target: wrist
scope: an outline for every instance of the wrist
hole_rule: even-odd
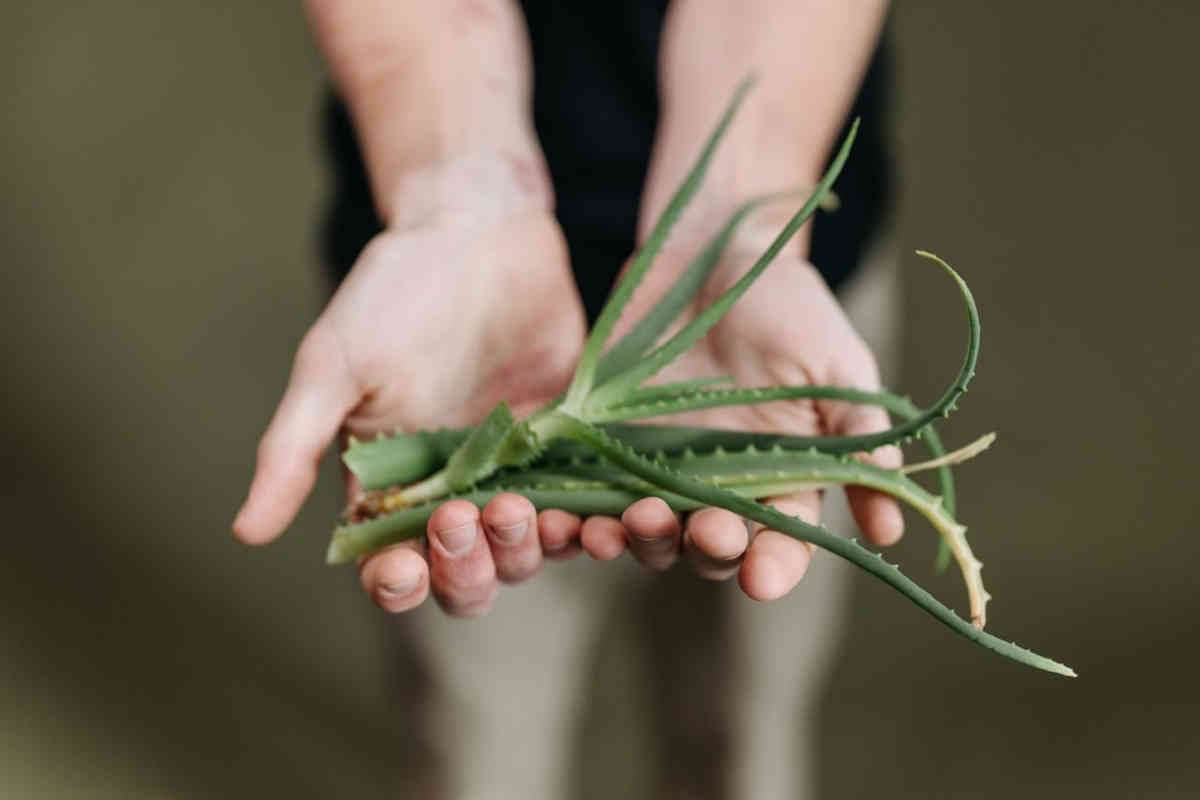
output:
[[[454,184],[463,164],[510,161],[512,172],[544,171],[531,116],[532,75],[525,26],[518,7],[510,0],[481,0],[467,8],[457,3],[369,0],[348,3],[337,0],[308,0],[309,17],[335,82],[348,107],[364,157],[377,210],[389,227],[399,219],[397,206],[413,199],[413,183],[427,190],[443,183],[443,174]]]
[[[660,117],[654,156],[666,163],[678,162],[672,170],[682,175],[705,143],[713,125],[720,117],[738,85],[748,76],[754,75],[754,83],[719,145],[705,182],[743,193],[747,197],[787,189],[789,184],[814,182],[819,178],[834,129],[833,120],[818,120],[807,114],[802,102],[790,96],[790,83],[749,68],[743,72],[726,74],[719,83],[702,86],[679,80],[663,86]]]
[[[718,219],[739,203],[764,194],[809,188],[816,184],[875,45],[886,4],[880,0],[745,0],[737,4],[719,0],[674,0],[664,26],[660,70],[661,112],[651,170],[642,206],[641,232],[645,235],[683,177],[739,81],[753,72],[759,79],[719,146],[697,201],[703,207],[710,207]]]
[[[490,149],[453,153],[423,163],[407,165],[391,178],[389,186],[376,196],[382,217],[389,228],[403,230],[453,219],[460,225],[493,225],[503,220],[531,213],[553,214],[553,187],[543,158],[539,150],[514,148],[505,150]]]
[[[721,141],[702,184],[679,226],[700,234],[717,232],[739,205],[756,198],[784,193],[781,199],[764,204],[746,219],[741,230],[750,230],[770,221],[782,225],[820,179],[827,143],[810,141],[802,127],[766,105],[756,86]],[[723,110],[707,101],[664,106],[643,198],[639,234],[646,235],[684,177],[705,142],[696,134],[709,130]],[[713,92],[726,102],[731,92]]]
[[[542,196],[543,202],[552,203],[548,175],[524,97],[515,92],[491,92],[484,78],[456,76],[422,79],[411,74],[357,90],[349,96],[348,103],[362,147],[378,214],[388,227],[405,223],[405,206],[416,202],[417,207],[449,205],[460,207],[472,203],[479,192],[496,193],[525,186],[523,194]],[[470,175],[483,182],[482,186],[472,186]]]

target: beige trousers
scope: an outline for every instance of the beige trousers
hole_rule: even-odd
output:
[[[628,737],[673,762],[654,767],[667,778],[636,770],[586,770],[588,783],[613,783],[597,790],[635,796],[729,797],[744,800],[815,797],[816,711],[847,620],[848,565],[830,554],[818,554],[799,588],[780,601],[764,604],[749,600],[732,585],[691,587],[719,609],[720,625],[685,617],[696,605],[683,604],[681,625],[646,607],[647,586],[662,579],[628,559],[601,565],[581,555],[571,562],[551,562],[533,581],[503,590],[490,614],[479,620],[450,620],[434,607],[422,608],[403,622],[426,667],[424,732],[439,768],[437,796],[465,800],[560,800],[579,794],[579,724],[597,682],[607,677],[594,669],[595,654],[616,648],[635,658],[638,643],[648,641],[667,654],[668,674],[692,678],[692,668],[712,679],[686,681],[690,695],[667,709],[693,728],[677,735],[696,737],[691,760],[654,738],[673,735],[671,725],[655,727],[635,711],[622,723],[598,727],[600,736]],[[891,245],[879,246],[840,297],[845,309],[877,356],[890,386],[897,358],[898,284]],[[637,697],[652,705],[665,703],[644,685],[646,674],[622,670],[598,713]],[[826,492],[823,522],[834,531],[847,533],[855,529],[842,492]],[[697,662],[719,657],[718,664],[679,663],[679,631],[689,624],[700,624]],[[635,622],[653,626],[644,636],[612,634],[612,607],[623,603]],[[609,749],[629,751],[628,741]],[[672,769],[682,769],[683,777],[670,778]]]

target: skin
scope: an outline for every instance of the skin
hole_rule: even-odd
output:
[[[530,117],[528,48],[518,10],[505,0],[452,3],[392,3],[381,0],[313,0],[307,5],[312,27],[356,123],[379,211],[388,228],[369,245],[300,345],[284,397],[259,445],[254,481],[232,528],[243,542],[264,545],[285,531],[313,487],[320,459],[338,435],[475,423],[502,397],[521,415],[565,389],[585,336],[584,319]],[[737,82],[756,67],[763,80],[722,146],[703,190],[622,319],[626,327],[651,305],[736,204],[760,193],[813,185],[866,62],[883,16],[882,2],[675,0],[662,35],[662,115],[643,200],[642,231],[647,232]],[[506,493],[480,509],[464,501],[447,501],[430,518],[427,543],[405,543],[377,553],[360,564],[363,588],[382,609],[396,613],[419,606],[430,594],[452,616],[475,616],[487,612],[501,583],[527,580],[548,560],[585,553],[605,562],[628,552],[651,569],[666,569],[682,558],[707,579],[737,579],[748,597],[773,600],[794,589],[809,565],[812,547],[772,530],[754,531],[729,511],[707,508],[680,521],[660,500],[639,500],[617,518],[582,519],[559,510],[536,513],[526,499]],[[663,381],[727,374],[743,385],[827,383],[870,389],[879,387],[875,363],[799,244],[787,251],[708,336],[660,377]],[[682,424],[826,434],[864,434],[888,427],[887,414],[876,408],[796,402],[713,410],[671,419]],[[738,234],[703,295],[712,299],[748,267],[791,209],[763,208]],[[850,504],[867,539],[889,545],[902,534],[902,520],[894,500],[851,487]],[[818,522],[819,498],[807,493],[774,500],[775,507],[810,522]],[[868,457],[881,466],[899,465],[897,449],[885,447]]]

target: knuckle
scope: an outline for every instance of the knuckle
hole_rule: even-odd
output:
[[[318,322],[307,331],[298,345],[294,360],[294,369],[298,371],[306,371],[318,369],[328,361],[330,348],[329,335],[322,324]]]
[[[691,565],[694,572],[697,576],[705,580],[717,582],[721,582],[726,581],[738,573],[738,564],[726,565],[707,563],[697,558]]]
[[[541,570],[542,560],[537,552],[517,560],[512,563],[505,564],[502,568],[498,568],[497,573],[498,580],[503,583],[512,584],[520,583],[533,577]]]
[[[490,611],[498,590],[498,586],[492,585],[483,592],[464,593],[452,590],[434,591],[435,599],[444,612],[450,616],[461,618],[474,618],[483,616]]]
[[[677,549],[673,548],[658,547],[648,548],[634,548],[634,554],[638,561],[648,568],[657,571],[665,571],[675,564],[679,556]]]
[[[449,564],[435,559],[433,568],[432,581],[434,591],[454,607],[474,604],[483,596],[494,590],[497,578],[496,567],[490,555],[485,557],[468,557],[460,561]]]
[[[355,371],[352,367],[345,348],[332,324],[324,317],[316,322],[305,334],[299,343],[293,362],[293,376],[317,376],[353,379]]]

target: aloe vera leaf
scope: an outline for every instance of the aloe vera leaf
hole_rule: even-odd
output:
[[[956,465],[974,458],[990,447],[995,441],[997,436],[994,432],[990,432],[957,449],[926,461],[902,465],[898,471],[906,475]]]
[[[741,277],[735,284],[667,341],[624,372],[615,376],[596,388],[586,400],[584,408],[585,413],[615,405],[647,379],[655,374],[687,349],[721,319],[732,306],[758,278],[788,242],[813,214],[844,166],[857,133],[859,121],[855,120],[832,163],[811,195],[746,274]]]
[[[841,387],[821,386],[778,386],[750,388],[708,389],[611,407],[591,414],[595,422],[615,422],[738,405],[745,405],[803,399],[829,399],[881,406],[890,411],[903,408],[903,398],[881,392],[866,392]],[[936,418],[942,415],[942,409],[936,405],[909,417],[901,424],[877,433],[855,436],[780,437],[794,448],[814,447],[824,452],[837,453],[868,451],[885,444],[895,444],[917,435]]]
[[[941,447],[931,423],[939,416],[948,416],[973,377],[978,356],[981,328],[978,311],[973,296],[965,282],[944,260],[929,252],[917,250],[917,254],[933,261],[946,270],[958,287],[966,307],[968,319],[968,345],[961,367],[951,384],[929,409],[886,431],[852,437],[812,437],[788,442],[793,447],[813,446],[828,452],[869,451],[883,445],[897,443],[913,436],[925,435],[927,445],[936,453]],[[857,390],[822,387],[770,387],[766,389],[741,389],[711,390],[673,399],[664,399],[636,406],[628,403],[629,393],[624,394],[626,404],[616,401],[608,409],[592,410],[588,418],[598,421],[641,418],[726,405],[805,397],[845,400],[859,402],[866,397]],[[941,468],[939,475],[945,499],[952,513],[956,508],[956,498],[950,470]],[[949,552],[940,543],[934,566],[936,571],[942,572],[949,563]],[[879,404],[896,414],[906,401],[893,395]],[[613,381],[633,380],[639,372],[662,367],[651,367],[633,369]],[[601,405],[607,384],[598,388],[591,403]],[[623,386],[614,392],[619,399]],[[784,397],[789,392],[797,392],[790,397]]]
[[[985,632],[960,617],[912,580],[903,575],[895,565],[887,564],[880,555],[867,550],[853,541],[837,536],[818,526],[808,524],[725,489],[698,481],[651,460],[622,444],[594,426],[576,418],[569,418],[562,427],[565,434],[588,445],[603,457],[660,488],[709,506],[721,507],[801,540],[810,542],[847,560],[883,581],[955,632],[976,643],[1014,661],[1061,675],[1074,677],[1075,673],[1071,668]]]
[[[397,432],[394,436],[382,436],[370,441],[351,441],[349,446],[341,455],[342,461],[366,490],[380,489],[425,478],[443,467],[454,451],[467,437],[471,429],[443,429],[410,433]]]
[[[943,538],[950,540],[966,564],[976,563],[962,535],[964,530],[945,510],[941,502],[899,471],[886,470],[853,460],[809,451],[789,451],[777,446],[765,452],[751,446],[740,452],[719,451],[698,455],[690,451],[664,460],[672,468],[705,482],[725,487],[745,497],[754,498],[851,483],[869,486],[893,495],[914,507],[933,524]],[[548,507],[562,508],[580,514],[618,514],[631,503],[646,496],[661,496],[676,511],[689,511],[699,506],[697,502],[663,490],[622,469],[594,456],[565,463],[531,467],[497,474],[466,495],[456,495],[482,505],[502,491],[513,491],[528,497],[539,510]],[[339,526],[329,549],[331,564],[353,559],[394,543],[423,535],[429,517],[441,500],[388,512],[373,519]],[[986,596],[977,569],[966,575],[972,614],[982,619]],[[975,443],[951,454],[954,460],[966,458],[980,451]]]
[[[453,498],[465,499],[481,507],[498,494],[511,490],[505,487],[494,487],[471,491],[408,507],[365,521],[339,525],[334,531],[326,556],[327,564],[346,563],[395,543],[425,535],[427,523],[434,510],[447,500]],[[646,494],[615,487],[583,489],[564,489],[523,487],[515,490],[530,500],[538,509],[553,508],[580,514],[608,514],[617,515]],[[658,494],[680,510],[688,510],[698,507],[697,503],[663,492]]]
[[[375,490],[417,481],[444,467],[447,460],[476,428],[468,427],[429,432],[401,433],[365,442],[354,442],[342,455],[343,461],[365,490]],[[642,451],[664,450],[672,453],[690,447],[698,451],[710,450],[719,446],[735,449],[753,444],[764,448],[782,441],[786,446],[801,449],[812,445],[810,438],[698,427],[610,423],[603,426],[608,433]],[[591,453],[573,441],[558,440],[548,444],[544,458],[551,461],[559,461]]]
[[[879,433],[856,437],[835,436],[781,437],[779,441],[795,449],[814,447],[825,452],[855,452],[902,441],[911,436],[921,436],[935,458],[945,454],[942,444],[931,423],[941,413],[936,405],[927,411],[921,412],[906,398],[884,392],[867,392],[837,387],[807,387],[768,387],[753,389],[736,388],[677,394],[676,397],[640,395],[641,390],[628,398],[627,402],[592,414],[593,420],[605,422],[644,418],[724,406],[794,399],[829,399],[877,405],[905,419],[904,423]],[[952,516],[956,509],[956,496],[953,477],[948,465],[937,466],[942,498]],[[948,566],[951,554],[944,539],[939,541],[934,567],[939,574]]]
[[[474,429],[463,428],[406,434],[402,433],[372,441],[353,444],[343,455],[343,460],[366,490],[381,489],[422,479],[444,466],[449,456]],[[735,451],[751,445],[766,449],[778,443],[789,449],[806,449],[812,447],[828,452],[854,452],[850,448],[839,446],[844,437],[809,437],[697,427],[609,423],[601,426],[611,435],[640,451],[680,452],[687,448],[700,452],[721,447]],[[863,392],[855,390],[840,390],[837,399],[880,406],[905,419],[912,419],[921,412],[907,398],[887,392]],[[548,444],[543,460],[555,462],[590,453],[572,441],[559,440]],[[954,513],[954,482],[947,467],[939,470],[942,495],[949,510]],[[922,430],[921,436],[934,458],[945,453],[933,425]]]
[[[650,234],[617,284],[601,312],[585,344],[575,374],[564,399],[564,407],[578,409],[592,389],[600,355],[625,306],[642,280],[681,214],[698,190],[710,164],[716,148],[755,80],[752,75],[741,81],[720,120],[685,179],[660,215]]]
[[[723,448],[735,450],[751,445],[766,449],[777,444],[789,449],[801,450],[811,448],[831,453],[854,452],[849,448],[843,450],[840,444],[844,437],[809,437],[742,432],[708,428],[609,423],[601,426],[610,435],[640,451],[674,453],[689,448],[699,452]],[[865,402],[879,406],[905,419],[915,418],[921,412],[908,398],[884,392],[870,394],[872,399],[843,397],[839,399],[851,402]],[[956,515],[956,490],[952,471],[947,464],[936,468],[940,494],[946,511],[952,516]],[[919,435],[934,459],[947,453],[933,424],[922,429]],[[571,442],[558,441],[546,453],[547,460],[562,460],[578,454]],[[952,555],[944,540],[939,538],[935,569],[939,573],[947,568]]]
[[[887,470],[857,461],[812,451],[790,451],[777,446],[763,452],[752,445],[738,452],[717,451],[698,455],[689,450],[673,457],[658,456],[666,465],[697,480],[726,488],[752,499],[838,485],[861,485],[885,492],[910,505],[929,520],[958,561],[968,594],[973,622],[984,625],[988,595],[981,580],[980,567],[965,538],[965,528],[948,513],[941,499],[907,478],[903,470]],[[593,458],[503,472],[480,484],[470,498],[485,503],[497,492],[509,490],[529,496],[530,489],[540,492],[532,501],[541,510],[548,501],[563,501],[566,509],[580,514],[619,513],[624,510],[609,503],[617,496],[603,495],[604,504],[590,508],[585,500],[593,490],[619,489],[631,493],[623,498],[626,503],[651,495],[663,496],[675,511],[691,510],[696,504],[665,493],[650,483],[604,461]],[[358,557],[380,547],[422,534],[424,523],[437,503],[427,504],[423,514],[412,514],[409,506],[364,522],[342,526],[334,535],[338,542],[333,549],[347,558]],[[988,435],[935,461],[904,468],[911,471],[932,468],[941,463],[958,463],[980,453],[995,436]],[[387,502],[378,502],[376,507],[387,510]],[[583,492],[579,497],[568,492]]]
[[[668,453],[677,452],[689,447],[699,452],[721,448],[736,450],[751,444],[764,448],[779,444],[786,448],[799,450],[811,448],[830,453],[855,452],[844,444],[845,437],[812,437],[755,433],[707,428],[609,423],[601,426],[609,434],[642,452],[664,451]],[[913,419],[922,412],[907,398],[887,393],[875,393],[874,400],[868,401],[906,419]],[[951,468],[945,465],[937,467],[939,494],[948,513],[956,515],[956,488]],[[931,424],[921,430],[919,436],[935,459],[946,453],[935,426]],[[948,567],[951,553],[940,538],[934,569],[940,573]],[[579,453],[560,440],[548,451],[547,458],[561,459]],[[849,397],[838,398],[853,402]]]
[[[660,337],[694,297],[710,276],[739,225],[756,207],[780,195],[769,195],[748,200],[736,209],[725,224],[696,256],[668,291],[644,317],[601,358],[596,371],[596,382],[601,383],[632,366]]]
[[[659,396],[653,394],[635,395],[625,402],[608,408],[591,412],[592,421],[596,423],[627,421],[722,407],[805,399],[843,400],[859,404],[876,405],[898,405],[895,401],[901,399],[882,392],[868,392],[844,387],[802,385],[754,387],[704,388]],[[859,449],[850,450],[856,437],[829,436],[821,438],[844,441],[844,445],[838,448],[840,452],[854,452]],[[878,436],[888,432],[894,443],[912,435],[911,423],[905,423],[905,433],[891,434],[891,430],[871,435]],[[940,415],[940,410],[921,411],[917,418],[926,417],[933,419]]]
[[[600,404],[599,397],[606,389],[598,387],[588,419],[605,422],[646,417],[730,405],[776,401],[785,399],[816,398],[876,403],[890,410],[899,408],[902,400],[894,395],[839,387],[788,387],[740,388],[697,391],[674,399],[660,400],[638,406],[625,404],[618,398],[606,406]],[[964,359],[955,377],[939,399],[930,407],[902,424],[881,432],[856,436],[808,437],[806,443],[828,452],[848,452],[869,451],[886,444],[894,444],[919,434],[937,418],[948,416],[974,375],[979,349],[981,327],[977,308],[972,295],[965,282],[946,262],[924,250],[917,253],[938,263],[953,278],[964,300],[968,318],[968,343]],[[624,380],[625,375],[613,380]]]
[[[649,403],[673,398],[680,395],[688,395],[702,389],[710,389],[714,386],[733,383],[732,378],[726,376],[714,377],[680,381],[657,385],[644,387],[633,392],[625,401],[630,405],[636,405],[642,403]],[[616,408],[625,408],[624,402]],[[635,419],[631,415],[624,419]]]
[[[734,210],[725,224],[695,257],[669,290],[633,328],[602,356],[597,368],[596,382],[601,383],[628,368],[652,346],[694,297],[712,273],[737,229],[747,216],[763,204],[784,199],[799,192],[787,191],[764,195],[748,200]],[[837,195],[831,191],[821,200],[820,209],[834,212],[839,204]]]
[[[787,450],[778,445],[762,451],[752,445],[736,452],[718,448],[715,452],[700,455],[689,450],[672,458],[660,453],[656,460],[690,477],[758,498],[837,485],[859,485],[885,492],[910,505],[929,520],[958,565],[968,592],[972,622],[984,625],[988,596],[980,575],[981,564],[974,555],[965,536],[966,528],[957,522],[941,497],[931,494],[906,476],[906,472],[934,469],[975,457],[994,441],[994,434],[988,434],[964,447],[927,462],[893,470],[812,450]],[[576,460],[570,463],[536,466],[515,473],[498,476],[492,480],[511,487],[521,485],[563,488],[590,488],[609,484],[652,494],[654,486],[608,464]],[[753,487],[753,492],[738,491],[744,487]]]
[[[517,422],[506,404],[502,400],[451,454],[443,468],[422,481],[402,489],[389,499],[398,507],[426,502],[473,485],[502,467],[523,464],[533,460],[540,452],[537,436],[533,434],[527,421]]]
[[[794,190],[753,197],[734,210],[725,224],[696,256],[668,291],[644,317],[602,357],[597,367],[596,382],[601,383],[629,367],[651,347],[692,300],[716,267],[734,233],[747,216],[764,203],[780,200],[799,193]],[[822,199],[821,210],[835,211],[839,204],[836,194],[831,191]]]

